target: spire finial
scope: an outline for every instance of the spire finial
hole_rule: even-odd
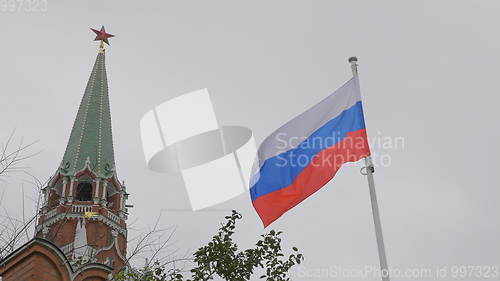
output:
[[[105,42],[108,46],[109,44],[109,43],[108,39],[116,36],[108,33],[107,33],[103,25],[100,30],[95,29],[91,28],[90,28],[96,35],[96,39],[95,37],[94,41],[101,41],[100,44],[99,51],[100,53],[104,53],[105,47],[104,49],[104,44]]]
[[[105,47],[103,42],[101,40],[99,47],[99,53],[101,53],[101,54],[105,52]]]

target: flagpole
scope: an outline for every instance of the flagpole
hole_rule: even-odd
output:
[[[374,166],[372,160],[370,156],[364,158],[365,162],[365,167],[368,183],[370,195],[373,218],[378,249],[379,260],[382,276],[382,281],[390,281],[390,279],[385,249],[382,231],[382,229],[379,211],[376,194],[373,174],[374,172]],[[359,91],[359,79],[357,67],[357,57],[350,57],[348,61],[351,65],[353,76],[356,80],[356,83]]]

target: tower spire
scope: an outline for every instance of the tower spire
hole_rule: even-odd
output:
[[[106,33],[103,26],[100,31],[92,29],[97,35],[96,39],[102,42],[93,68],[89,79],[77,114],[60,168],[61,173],[66,176],[73,176],[80,171],[87,167],[99,177],[103,178],[107,178],[114,174],[115,165],[111,125],[111,118],[109,106],[109,101],[107,77],[105,63],[105,55],[103,42],[109,44],[108,39],[114,35]]]

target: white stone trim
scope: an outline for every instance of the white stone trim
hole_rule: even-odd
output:
[[[84,218],[84,214],[82,213],[61,213],[57,215],[48,220],[47,220],[42,224],[37,226],[36,228],[36,232],[39,232],[42,228],[43,227],[49,227],[54,224],[62,220],[71,219],[77,219]],[[95,220],[103,222],[103,223],[127,237],[127,229],[123,227],[108,217],[102,215],[98,215],[91,218],[87,218],[90,220]]]

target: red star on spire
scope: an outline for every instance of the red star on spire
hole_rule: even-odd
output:
[[[101,41],[109,45],[108,37],[109,38],[113,37],[115,36],[106,32],[104,26],[102,26],[100,30],[98,30],[91,28],[90,29],[97,35],[94,41]]]

